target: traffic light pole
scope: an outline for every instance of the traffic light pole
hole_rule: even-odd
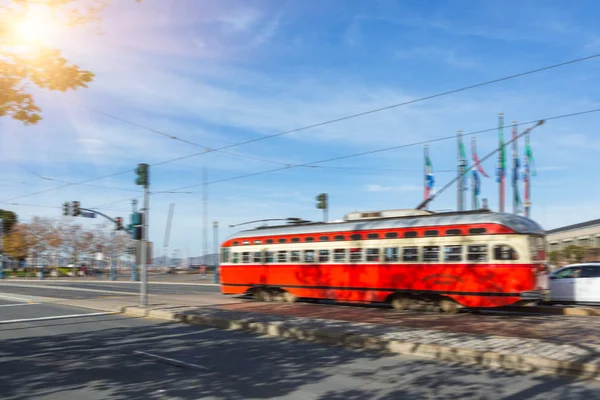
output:
[[[142,253],[140,259],[141,280],[140,295],[140,306],[147,306],[148,304],[147,297],[148,299],[147,288],[148,284],[147,271],[147,245],[148,231],[149,209],[149,202],[148,183],[144,187],[144,213],[142,229],[141,251]]]

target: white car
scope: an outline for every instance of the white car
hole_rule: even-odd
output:
[[[549,279],[550,297],[550,301],[554,303],[595,303],[600,304],[600,262],[585,263],[568,265],[557,270],[550,274]]]

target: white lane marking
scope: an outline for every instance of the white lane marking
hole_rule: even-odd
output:
[[[204,370],[208,372],[209,368],[196,364],[189,363],[182,361],[153,354],[141,351],[134,351],[133,353],[157,360],[164,363],[179,367],[183,367],[194,368]]]
[[[13,296],[8,296],[0,294],[0,299],[6,299],[12,301],[19,301],[23,303],[27,303],[31,302],[31,299]]]
[[[22,319],[4,320],[0,320],[0,324],[18,323],[25,322],[41,321],[48,320],[52,320],[72,318],[85,317],[94,316],[107,315],[118,314],[115,312],[96,312],[98,313],[76,314],[58,316],[54,316],[42,317]]]
[[[95,289],[80,288],[64,286],[59,286],[39,284],[31,284],[27,285],[23,284],[1,283],[0,286],[0,291],[3,286],[10,287],[32,288],[56,290],[78,291],[87,292],[109,293],[111,294],[134,295],[138,295],[138,293],[132,292],[123,292],[107,290]]]
[[[24,303],[12,304],[0,305],[0,307],[7,307],[22,306],[26,306],[36,304],[41,304],[39,303],[30,302],[28,303]]]

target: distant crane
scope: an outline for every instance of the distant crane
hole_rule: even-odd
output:
[[[167,224],[165,232],[165,236],[163,244],[163,268],[166,267],[167,260],[168,254],[168,249],[171,229],[173,213],[174,209],[174,203],[171,203],[169,207],[169,211],[168,215]]]

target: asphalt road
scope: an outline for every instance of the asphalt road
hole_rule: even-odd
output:
[[[118,283],[104,282],[68,282],[46,281],[34,281],[20,282],[10,281],[4,282],[0,281],[0,297],[4,294],[50,297],[70,299],[79,299],[92,298],[111,295],[135,295],[139,294],[140,288],[140,282],[122,282]],[[148,292],[151,294],[190,294],[219,293],[221,289],[217,285],[197,285],[148,283]]]
[[[320,399],[324,400],[461,399],[535,399],[543,400],[600,398],[600,382],[577,381],[567,378],[489,370],[402,356],[394,356],[371,352],[250,335],[242,332],[223,331],[111,314],[95,315],[93,311],[52,304],[31,304],[0,300],[0,391],[2,399],[173,399]]]

